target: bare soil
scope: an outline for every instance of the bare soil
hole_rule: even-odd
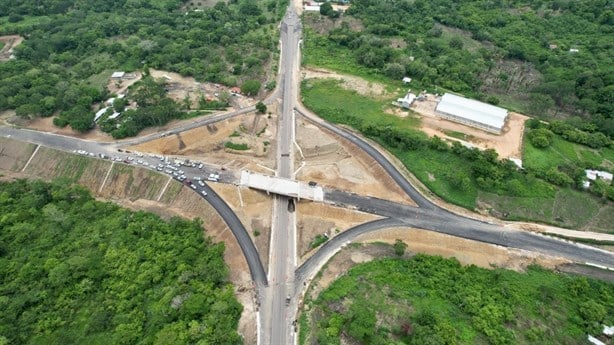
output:
[[[298,235],[297,252],[299,259],[299,264],[303,262],[313,254],[315,250],[310,248],[310,244],[317,235],[326,235],[331,238],[344,231],[357,225],[373,220],[381,218],[373,215],[334,206],[306,201],[301,201],[297,207],[297,231]]]
[[[130,148],[137,151],[155,153],[166,155],[180,155],[186,158],[202,161],[234,169],[242,169],[269,174],[276,164],[274,155],[276,143],[277,116],[273,115],[269,118],[269,116],[252,113],[251,114],[233,118],[228,120],[150,141]],[[244,143],[250,146],[248,150],[240,151],[228,149],[224,146],[227,141],[237,144]],[[270,107],[274,112],[278,106],[272,104]]]
[[[132,85],[138,81],[142,79],[142,73],[138,71],[134,73],[134,78],[126,78],[118,80],[116,79],[112,79],[110,74],[107,86],[108,90],[112,93],[119,94],[125,94],[127,89]]]
[[[9,60],[13,53],[13,49],[20,44],[21,44],[24,38],[18,35],[8,35],[4,36],[0,36],[0,42],[4,42],[4,46],[0,50],[0,62]]]
[[[415,204],[402,191],[399,187],[381,167],[368,155],[348,141],[327,131],[321,129],[299,118],[297,121],[296,138],[304,158],[298,162],[303,167],[299,169],[296,178],[303,181],[314,181],[324,186],[391,200],[408,204]]]
[[[302,80],[314,78],[339,80],[342,82],[341,86],[349,90],[356,90],[359,94],[379,99],[386,98],[390,98],[390,95],[383,84],[372,82],[370,82],[358,77],[350,75],[340,74],[326,69],[316,68],[301,68],[301,74]]]
[[[425,132],[430,136],[436,135],[442,138],[453,141],[459,141],[469,145],[484,149],[492,148],[497,152],[500,158],[521,158],[522,146],[522,139],[524,131],[524,123],[528,117],[518,113],[510,112],[507,120],[501,135],[492,134],[478,129],[450,121],[444,119],[436,115],[435,110],[437,103],[436,96],[428,94],[426,100],[422,101],[417,101],[412,104],[411,109],[420,115],[421,125],[421,130]],[[459,132],[466,135],[465,139],[459,139],[451,136],[445,132]]]
[[[303,16],[303,22],[305,26],[310,28],[319,34],[326,35],[333,29],[342,27],[342,23],[347,23],[351,30],[359,32],[363,30],[364,26],[361,20],[350,16],[344,16],[339,19],[332,19],[326,16],[323,16],[316,12],[307,12],[305,16]],[[299,16],[303,11],[302,4],[296,7],[299,8]]]

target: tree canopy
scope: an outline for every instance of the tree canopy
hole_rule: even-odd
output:
[[[614,137],[614,66],[612,59],[614,52],[610,37],[614,34],[614,11],[607,0],[584,1],[520,0],[509,1],[401,0],[382,1],[376,0],[354,0],[345,15],[358,18],[364,27],[359,31],[343,24],[330,31],[323,42],[318,35],[308,36],[307,44],[325,45],[328,51],[343,50],[338,56],[342,58],[353,57],[358,64],[396,79],[404,73],[426,86],[437,86],[488,101],[488,94],[514,100],[513,104],[528,104],[523,110],[531,110],[535,116],[547,118],[563,114],[579,116],[609,137]]]
[[[604,324],[610,325],[614,320],[614,284],[577,276],[554,273],[537,266],[530,266],[525,274],[502,269],[488,270],[472,266],[461,266],[457,260],[416,254],[412,259],[381,259],[355,266],[326,289],[313,301],[307,300],[306,317],[302,316],[302,325],[309,323],[311,327],[301,327],[301,332],[311,331],[310,335],[301,334],[301,339],[311,335],[311,340],[320,344],[339,344],[342,337],[346,343],[355,341],[365,344],[543,344],[578,344],[586,341],[586,334],[599,334]]]
[[[154,0],[140,1],[128,0],[110,1],[100,0],[75,2],[71,0],[9,0],[0,2],[0,34],[18,34],[26,38],[15,50],[16,59],[0,63],[0,110],[13,109],[22,117],[48,116],[58,113],[62,114],[59,125],[70,125],[77,130],[84,131],[93,127],[92,104],[103,101],[110,96],[105,86],[112,72],[118,70],[129,72],[151,68],[173,71],[196,79],[236,86],[249,79],[262,79],[277,43],[275,26],[284,1],[272,1],[265,5],[253,0],[243,0],[218,3],[214,6],[196,11],[177,0]],[[21,16],[23,20],[8,20],[16,15]]]
[[[176,217],[166,221],[151,213],[128,211],[113,204],[96,201],[84,188],[61,181],[50,183],[22,180],[9,183],[0,183],[0,326],[0,344],[3,337],[11,344],[191,344],[195,343],[218,344],[241,344],[241,338],[237,332],[238,320],[242,310],[227,279],[228,270],[223,260],[224,245],[204,236],[200,220],[188,221]]]

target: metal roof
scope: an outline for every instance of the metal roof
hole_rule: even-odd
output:
[[[492,127],[502,129],[508,113],[506,109],[452,94],[447,93],[442,96],[441,100],[435,110],[445,113],[476,122]]]

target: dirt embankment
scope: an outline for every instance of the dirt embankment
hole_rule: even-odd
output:
[[[234,169],[246,169],[257,172],[270,173],[270,169],[275,169],[275,156],[277,120],[277,116],[260,115],[253,113],[235,118],[161,138],[131,147],[130,149],[142,152],[158,153],[165,155],[179,155],[190,159],[197,160]],[[246,150],[235,150],[227,147],[227,142],[238,145],[246,145]],[[274,104],[269,107],[271,111],[276,111],[277,106]]]
[[[0,174],[2,179],[8,180],[16,178],[32,178],[48,180],[63,177],[87,187],[99,199],[113,202],[135,210],[145,210],[153,212],[164,218],[179,216],[190,219],[199,218],[203,220],[203,226],[206,230],[205,234],[218,242],[223,241],[226,247],[224,258],[230,269],[230,279],[235,286],[236,295],[244,307],[239,329],[246,339],[255,339],[256,326],[255,315],[254,292],[247,264],[237,242],[225,223],[210,205],[190,189],[166,176],[144,169],[113,162],[76,155],[43,147],[36,149],[36,145],[24,143],[16,140],[0,138]]]
[[[299,264],[309,258],[315,251],[310,245],[317,235],[325,235],[331,238],[340,233],[354,226],[373,220],[380,218],[378,216],[329,205],[316,203],[308,201],[301,201],[297,206],[297,229],[298,235],[297,252],[299,259]]]
[[[407,204],[415,204],[403,192],[379,164],[378,164],[367,154],[348,141],[301,119],[297,119],[297,142],[303,157],[299,153],[299,163],[302,167],[297,170],[296,178],[303,181],[315,181],[324,186],[377,197]]]
[[[512,249],[423,230],[404,228],[392,228],[375,233],[359,236],[355,242],[362,243],[364,245],[352,245],[343,249],[332,258],[321,272],[320,278],[314,280],[311,285],[309,293],[312,298],[316,298],[319,293],[325,289],[335,280],[346,272],[354,265],[383,257],[396,257],[392,246],[381,245],[381,243],[393,244],[398,238],[408,245],[404,257],[410,257],[417,253],[457,258],[462,265],[474,265],[485,268],[503,268],[518,271],[522,271],[531,264],[537,264],[550,269],[555,269],[560,266],[568,265],[569,261],[559,258],[543,255],[538,253]]]

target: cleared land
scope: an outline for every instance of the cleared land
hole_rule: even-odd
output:
[[[516,113],[510,112],[507,120],[501,135],[492,134],[472,127],[446,120],[436,115],[435,110],[438,102],[434,95],[428,94],[426,100],[422,101],[415,101],[410,109],[421,115],[420,118],[421,122],[420,129],[430,136],[436,135],[447,140],[459,141],[473,147],[477,147],[483,150],[490,148],[494,149],[498,154],[500,158],[521,158],[522,150],[522,141],[524,130],[524,123],[529,117]]]
[[[20,44],[25,39],[18,35],[7,35],[5,36],[0,36],[0,42],[4,44],[0,49],[0,62],[9,60],[13,53],[13,49]]]
[[[376,216],[324,204],[319,204],[307,201],[303,201],[297,204],[297,231],[298,235],[297,252],[299,259],[299,264],[310,257],[316,250],[316,243],[322,243],[326,240],[321,236],[332,238],[338,234],[354,226],[373,220],[380,218]]]

